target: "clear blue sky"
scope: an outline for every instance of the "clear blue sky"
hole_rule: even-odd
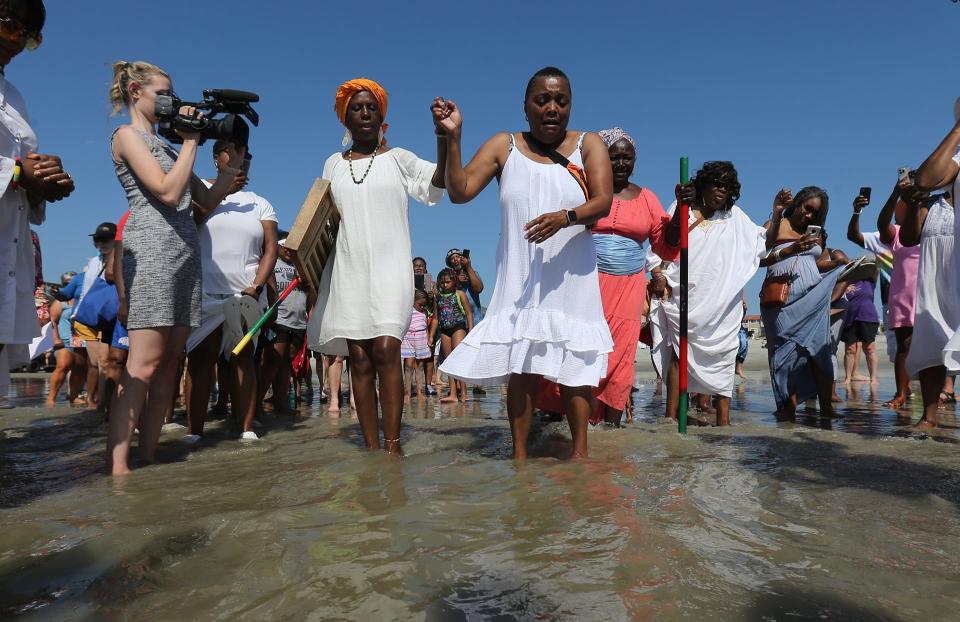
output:
[[[115,221],[127,207],[107,153],[109,134],[124,117],[110,117],[107,96],[112,61],[145,59],[167,68],[181,97],[199,97],[203,88],[238,88],[259,92],[261,123],[250,143],[255,155],[250,187],[274,203],[283,227],[289,227],[327,155],[339,149],[343,131],[332,110],[335,87],[346,79],[363,75],[380,81],[390,93],[388,140],[431,160],[436,156],[428,105],[435,94],[454,99],[463,109],[465,150],[470,153],[495,131],[523,129],[522,94],[528,76],[543,65],[558,65],[571,76],[574,99],[571,128],[595,130],[620,124],[640,143],[634,183],[652,188],[666,206],[678,176],[678,157],[689,155],[692,171],[707,159],[730,159],[737,165],[743,187],[740,205],[758,222],[764,221],[777,188],[820,185],[830,192],[830,244],[854,252],[844,235],[852,199],[861,185],[873,186],[874,201],[863,217],[869,230],[902,165],[917,166],[950,128],[957,89],[956,33],[960,22],[960,6],[947,0],[886,0],[553,2],[411,3],[399,2],[139,2],[47,0],[48,20],[40,50],[17,57],[5,73],[24,93],[43,152],[60,154],[78,184],[74,195],[48,209],[48,222],[39,228],[47,281],[70,269],[79,270],[93,251],[88,235],[101,220]],[[431,272],[439,270],[448,247],[468,247],[487,286],[485,302],[492,292],[499,225],[495,184],[469,205],[410,206],[414,253],[426,256]],[[207,144],[195,170],[206,176],[213,171]],[[752,312],[756,312],[759,277],[747,289]]]

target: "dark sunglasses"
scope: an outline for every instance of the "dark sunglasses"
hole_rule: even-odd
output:
[[[14,17],[4,17],[0,19],[0,34],[9,39],[18,41],[24,38],[25,42],[24,47],[28,50],[32,51],[38,48],[42,41],[42,35],[39,31],[29,32],[21,21]]]
[[[733,182],[713,179],[705,181],[705,185],[711,185],[719,189],[723,190],[732,191],[734,187]]]

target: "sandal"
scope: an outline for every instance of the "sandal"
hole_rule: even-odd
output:
[[[905,409],[907,405],[906,403],[909,398],[904,396],[895,396],[895,397],[883,403],[883,407],[890,408],[896,410],[901,410]]]
[[[939,398],[940,402],[944,404],[956,404],[957,400],[954,393],[952,392],[941,391]]]

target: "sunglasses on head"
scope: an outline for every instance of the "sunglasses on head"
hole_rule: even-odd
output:
[[[17,17],[4,17],[0,19],[0,34],[9,39],[18,41],[25,40],[25,49],[32,51],[38,48],[42,41],[42,34],[38,31],[30,32]]]

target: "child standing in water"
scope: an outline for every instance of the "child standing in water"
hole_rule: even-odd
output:
[[[423,397],[427,395],[422,378],[424,362],[432,358],[432,350],[431,346],[434,340],[435,327],[428,319],[426,311],[427,297],[426,293],[420,290],[416,290],[414,298],[414,306],[411,312],[411,319],[410,326],[401,343],[401,355],[404,360],[406,370],[405,385],[405,401],[409,403],[411,396],[411,386],[415,382],[418,396]]]
[[[452,272],[445,269],[440,272],[437,280],[439,287],[436,303],[436,313],[432,322],[434,334],[438,326],[440,334],[442,355],[445,359],[461,342],[473,327],[474,320],[471,308],[464,292],[456,288],[456,284]],[[450,403],[458,401],[466,401],[466,384],[462,381],[451,378],[450,383],[450,392],[447,397],[440,399],[441,403]]]

